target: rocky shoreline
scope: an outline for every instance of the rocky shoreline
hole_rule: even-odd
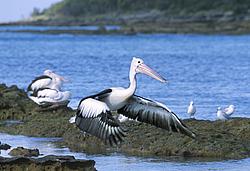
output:
[[[26,33],[47,34],[54,34],[52,35],[61,34],[69,34],[78,35],[85,34],[89,35],[96,34],[94,35],[105,34],[117,34],[132,35],[140,33],[147,34],[161,33],[180,34],[228,34],[233,35],[246,34],[250,34],[250,28],[249,17],[245,20],[230,19],[222,20],[202,20],[175,19],[161,22],[157,21],[149,21],[145,20],[126,23],[120,22],[104,22],[106,21],[98,22],[92,22],[88,23],[77,21],[70,21],[66,20],[67,22],[59,20],[45,20],[47,21],[39,20],[23,21],[7,23],[0,23],[0,27],[3,26],[97,26],[100,27],[96,30],[77,30],[59,29],[37,30],[28,29],[18,30],[9,30],[8,32]],[[120,27],[120,29],[109,30],[103,29],[105,25],[115,25]]]
[[[6,158],[0,157],[0,171],[13,170],[18,171],[27,170],[38,171],[42,170],[51,171],[57,170],[72,171],[80,171],[78,170],[85,171],[95,171],[96,169],[94,168],[95,162],[92,160],[78,160],[76,159],[72,156],[58,156],[51,155],[40,158],[36,158],[20,157]]]
[[[69,147],[71,150],[94,154],[99,154],[117,152],[129,155],[142,156],[160,156],[158,157],[174,156],[214,158],[237,159],[250,157],[250,118],[234,118],[225,122],[221,121],[197,120],[192,119],[182,120],[186,125],[197,134],[198,138],[194,140],[186,136],[175,133],[171,133],[147,124],[130,121],[123,125],[129,130],[125,139],[124,142],[116,147],[110,147],[98,139],[92,136],[83,134],[75,125],[68,122],[69,118],[74,115],[75,111],[73,109],[65,107],[51,111],[41,111],[38,106],[28,99],[24,91],[15,86],[8,87],[4,84],[0,84],[0,122],[9,119],[23,121],[19,124],[0,124],[0,132],[4,132],[12,134],[21,134],[30,136],[51,137],[63,137],[62,145]]]

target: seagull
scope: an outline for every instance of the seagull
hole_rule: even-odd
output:
[[[73,124],[74,122],[75,124],[76,116],[74,116],[69,119],[69,123]]]
[[[234,112],[235,110],[235,106],[233,105],[229,105],[229,107],[225,108],[224,111],[228,116],[231,116]]]
[[[38,88],[39,89],[44,88],[48,88],[58,90],[60,90],[61,86],[62,86],[63,82],[67,82],[67,80],[63,77],[57,74],[56,74],[50,70],[45,70],[42,76],[36,77],[29,85],[27,89],[27,93],[28,91],[31,95],[36,96]]]
[[[120,113],[117,117],[118,121],[121,123],[128,122],[126,121],[132,120],[134,119],[131,119],[121,114]]]
[[[218,120],[223,120],[224,121],[230,119],[230,116],[225,113],[220,106],[219,108],[218,106],[217,112],[217,116]]]
[[[168,107],[161,103],[135,95],[136,88],[137,84],[136,77],[137,74],[142,73],[147,75],[161,82],[166,82],[166,80],[157,73],[147,66],[142,59],[134,57],[131,63],[129,75],[130,84],[128,88],[116,87],[110,88],[102,91],[96,94],[88,96],[82,99],[79,103],[76,114],[75,122],[78,128],[84,132],[93,135],[102,140],[106,143],[104,144],[108,143],[112,146],[121,143],[126,135],[126,131],[114,117],[113,118],[112,112],[117,112],[115,113],[121,114],[131,119],[150,124],[155,126],[169,131],[178,132],[194,138],[196,137],[195,133],[194,133],[178,118],[176,114],[171,111]]]
[[[192,101],[190,101],[190,106],[189,104],[187,112],[190,116],[190,118],[194,117],[194,115],[196,112],[196,107],[194,106],[194,102]]]
[[[57,106],[66,105],[68,104],[71,97],[71,93],[68,91],[66,91],[62,92],[55,89],[45,88],[41,89],[38,89],[37,92],[37,96],[28,96],[28,97],[40,106],[42,107],[53,106],[51,105]]]

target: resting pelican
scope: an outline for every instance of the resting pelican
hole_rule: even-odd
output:
[[[50,70],[45,70],[44,73],[44,75],[37,77],[31,82],[27,89],[27,91],[31,93],[34,96],[36,96],[37,90],[43,88],[49,88],[57,90],[60,90],[61,86],[62,86],[63,82],[68,81],[65,78],[57,74],[56,74]]]
[[[194,115],[196,112],[196,108],[193,101],[190,101],[190,104],[188,108],[187,112],[190,116],[191,117],[189,118],[194,117]]]
[[[43,88],[45,89],[38,89],[37,94],[37,96],[30,96],[28,97],[40,106],[43,107],[51,106],[54,105],[54,106],[67,105],[71,96],[71,93],[68,91],[66,91],[62,92],[55,89]]]
[[[75,122],[78,127],[83,131],[95,136],[107,142],[111,145],[120,143],[125,135],[125,130],[121,127],[119,122],[113,117],[111,112],[115,111],[120,114],[137,121],[151,124],[157,127],[165,129],[170,131],[179,132],[187,135],[193,138],[197,137],[193,132],[189,130],[175,114],[163,104],[135,95],[134,95],[136,88],[136,77],[137,73],[143,73],[148,75],[162,82],[166,82],[166,80],[146,65],[144,63],[142,59],[136,58],[134,57],[132,60],[129,75],[130,84],[128,88],[123,88],[119,87],[107,89],[97,94],[86,97],[81,100],[78,106]]]

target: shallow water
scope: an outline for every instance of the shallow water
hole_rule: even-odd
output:
[[[54,154],[55,155],[69,155],[74,156],[79,159],[90,159],[96,161],[96,166],[97,170],[106,171],[113,171],[117,170],[126,171],[132,170],[155,171],[162,171],[169,170],[173,171],[192,170],[196,171],[201,170],[225,170],[240,171],[249,170],[250,166],[250,158],[241,160],[234,160],[210,161],[203,161],[198,158],[190,159],[188,160],[184,158],[165,158],[167,159],[152,158],[132,157],[119,154],[103,155],[89,155],[82,153],[71,152],[68,148],[62,147],[57,147],[54,143],[61,140],[60,138],[48,138],[28,137],[20,135],[12,135],[0,133],[0,140],[12,146],[12,148],[20,146],[27,148],[38,148],[41,154],[46,155]],[[8,153],[10,150],[5,151],[1,149],[1,156],[10,157]]]
[[[80,35],[76,36],[72,35],[45,35],[22,33],[12,33],[0,32],[0,82],[7,83],[8,85],[15,84],[24,89],[26,89],[28,85],[35,76],[40,76],[45,69],[51,69],[71,80],[70,83],[65,84],[64,89],[72,91],[72,100],[69,106],[76,107],[82,97],[89,95],[110,87],[128,85],[128,74],[130,63],[132,56],[139,56],[143,58],[146,63],[167,78],[168,84],[163,84],[144,75],[138,75],[138,86],[136,94],[149,98],[160,101],[164,103],[182,118],[187,118],[186,109],[190,100],[194,100],[197,107],[197,119],[210,119],[212,120],[216,118],[216,110],[218,106],[224,107],[230,104],[234,104],[237,109],[234,116],[249,117],[250,93],[250,89],[249,85],[250,79],[249,75],[250,69],[250,35],[235,36],[219,35],[185,35],[157,34],[126,36],[120,35]],[[21,29],[18,27],[10,27],[14,30]],[[49,29],[44,26],[39,29]]]

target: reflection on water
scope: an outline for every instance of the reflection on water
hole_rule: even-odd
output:
[[[168,170],[172,171],[191,170],[197,171],[200,170],[220,170],[243,171],[249,169],[250,162],[250,158],[246,159],[239,160],[235,160],[207,161],[206,159],[194,158],[186,158],[170,157],[165,159],[155,158],[149,158],[135,157],[127,156],[115,153],[110,155],[89,155],[82,153],[71,152],[68,148],[63,148],[57,147],[54,143],[57,141],[61,141],[61,138],[48,138],[30,137],[19,135],[11,135],[3,133],[0,133],[0,141],[8,144],[12,146],[12,148],[20,146],[28,148],[38,148],[41,154],[46,155],[52,154],[57,155],[70,155],[74,156],[79,159],[87,159],[96,160],[96,169],[103,171],[116,171],[114,170],[129,171],[139,170],[148,171],[163,171]],[[8,154],[9,150],[5,151],[1,149],[1,156],[10,157]]]

